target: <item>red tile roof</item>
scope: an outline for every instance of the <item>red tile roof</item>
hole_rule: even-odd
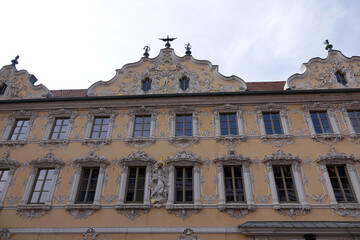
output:
[[[250,82],[246,83],[248,92],[249,91],[260,91],[279,90],[284,90],[284,86],[286,82],[287,81],[274,81],[272,82]],[[55,98],[59,98],[80,97],[86,97],[86,95],[87,89],[75,89],[71,90],[51,90],[51,92],[54,96]]]

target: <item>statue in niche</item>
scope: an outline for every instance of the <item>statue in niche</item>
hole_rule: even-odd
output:
[[[165,203],[168,197],[168,173],[166,169],[162,160],[161,161],[155,164],[152,171],[150,189],[151,187],[151,203],[155,205],[155,207],[159,207],[164,203]]]

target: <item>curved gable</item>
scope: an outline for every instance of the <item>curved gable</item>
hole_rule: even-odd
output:
[[[352,88],[356,88],[360,87],[360,57],[356,56],[349,58],[343,55],[340,51],[334,50],[330,50],[325,59],[319,58],[313,58],[307,63],[302,64],[300,69],[302,73],[293,75],[288,79],[284,89],[292,89],[296,90],[307,89],[331,89]]]
[[[242,91],[246,91],[246,85],[243,80],[236,76],[225,77],[218,72],[218,66],[212,65],[209,61],[197,60],[190,56],[178,57],[171,48],[160,49],[160,54],[156,57],[152,59],[143,57],[138,62],[125,65],[122,69],[116,70],[116,75],[111,80],[106,82],[100,81],[92,85],[87,91],[87,95],[94,96],[136,95],[149,94],[178,93],[222,92]],[[151,82],[151,88],[146,92],[142,90],[142,81],[148,78]],[[188,87],[186,90],[180,88],[179,80],[184,77],[189,80]]]
[[[34,85],[37,80],[34,75],[30,74],[25,70],[18,71],[13,65],[6,65],[0,69],[0,100],[21,99],[43,98],[47,98],[52,97],[51,93],[45,86],[41,84],[36,86]]]

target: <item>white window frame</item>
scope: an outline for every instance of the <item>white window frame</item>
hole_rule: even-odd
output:
[[[316,103],[303,105],[302,108],[304,111],[305,119],[309,127],[310,132],[311,136],[313,139],[322,138],[342,138],[339,127],[337,123],[337,120],[335,112],[335,108],[333,105],[325,103],[319,102]],[[329,122],[333,131],[333,133],[325,133],[317,134],[314,127],[311,116],[310,112],[324,112],[324,110],[327,114],[327,116],[329,120]]]
[[[286,111],[287,111],[287,107],[283,105],[272,103],[267,103],[269,104],[260,105],[254,108],[256,112],[259,128],[260,126],[261,138],[272,138],[274,139],[279,138],[290,137],[291,135],[289,129],[289,118]],[[272,134],[270,135],[266,134],[265,124],[264,123],[263,114],[264,112],[269,113],[278,113],[280,118],[280,121],[283,132],[283,134]]]
[[[72,215],[76,218],[85,218],[92,214],[100,208],[101,192],[104,181],[105,171],[106,167],[109,163],[106,157],[101,156],[97,156],[93,150],[89,152],[88,156],[76,159],[73,163],[75,166],[75,172],[72,185],[68,203],[67,204],[66,209]],[[76,203],[76,199],[79,189],[80,181],[82,170],[87,167],[99,167],[99,172],[95,194],[94,200],[92,204],[82,204]]]
[[[72,131],[77,113],[76,111],[65,109],[60,109],[53,111],[49,112],[48,117],[48,119],[45,126],[45,131],[44,136],[42,140],[42,144],[51,144],[62,143],[66,144],[69,142],[70,136],[70,132]],[[54,126],[56,122],[57,121],[55,120],[60,118],[69,118],[69,124],[66,132],[66,136],[62,139],[50,139],[53,132]]]
[[[341,208],[343,206],[353,206],[360,209],[360,203],[359,205],[360,197],[360,190],[359,177],[356,171],[356,165],[357,161],[354,155],[348,155],[344,153],[339,154],[335,153],[330,153],[328,154],[319,156],[316,161],[319,165],[324,177],[326,186],[328,190],[328,194],[330,199],[330,206],[337,209]],[[348,177],[353,187],[353,190],[356,197],[357,201],[356,203],[338,203],[335,196],[329,175],[327,168],[327,165],[345,165],[348,173]]]
[[[225,105],[214,107],[213,109],[215,124],[215,137],[217,141],[222,140],[241,139],[245,139],[243,119],[242,112],[243,112],[243,108],[237,105],[225,104]],[[238,135],[221,135],[221,129],[220,114],[232,114],[236,114],[237,125]]]
[[[193,142],[194,143],[198,143],[199,139],[198,135],[199,119],[198,112],[199,114],[199,109],[196,107],[187,106],[181,105],[183,106],[174,107],[169,110],[170,118],[169,116],[170,126],[170,135],[169,142],[176,145],[181,144]],[[192,117],[192,136],[176,136],[176,119],[177,115],[191,115]]]
[[[20,110],[20,111],[10,113],[8,122],[7,122],[4,133],[1,140],[0,145],[22,145],[26,144],[30,131],[33,129],[34,125],[35,118],[38,116],[36,113],[37,112]],[[29,119],[29,121],[27,129],[24,138],[21,140],[10,140],[12,134],[16,123],[17,123],[17,120],[21,120],[22,119]]]
[[[348,114],[348,111],[360,111],[360,104],[358,101],[354,101],[352,102],[344,103],[339,105],[338,107],[340,110],[347,126],[351,137],[354,138],[358,138],[360,137],[360,133],[355,132],[355,131],[352,124]]]
[[[8,152],[3,153],[5,154],[0,159],[0,169],[3,170],[9,170],[9,172],[5,183],[1,193],[0,196],[0,211],[3,205],[7,190],[10,184],[12,178],[16,170],[19,165],[18,161],[11,159],[8,158]]]
[[[169,213],[174,213],[176,216],[184,218],[190,216],[191,212],[196,213],[202,208],[201,204],[200,195],[200,166],[203,162],[200,156],[196,156],[190,151],[186,152],[185,150],[182,151],[178,150],[176,154],[172,156],[168,156],[166,162],[168,166],[169,172],[169,190],[167,202],[166,207]],[[175,167],[193,167],[193,203],[189,204],[178,204],[174,202],[175,196]]]
[[[224,212],[225,212],[234,217],[243,217],[255,208],[255,204],[252,193],[251,186],[249,167],[251,161],[249,157],[245,157],[241,155],[237,155],[235,150],[229,150],[227,154],[222,156],[217,156],[213,161],[217,166],[218,179],[219,193],[219,209]],[[242,174],[245,196],[245,202],[243,203],[232,202],[230,203],[226,202],[225,190],[224,167],[231,166],[241,166],[242,170]]]
[[[129,112],[128,129],[126,141],[127,145],[140,145],[148,143],[154,143],[155,141],[155,133],[156,117],[159,111],[153,108],[152,108],[141,106],[143,107],[134,108],[130,109]],[[151,117],[150,128],[150,136],[148,137],[135,137],[133,136],[136,116],[149,116]]]
[[[31,166],[31,170],[26,186],[24,193],[18,208],[18,214],[23,217],[33,218],[42,216],[48,211],[50,210],[53,196],[57,180],[60,173],[60,168],[65,164],[62,160],[54,157],[53,153],[49,153],[44,156],[34,160],[30,161],[29,165]],[[44,204],[29,204],[29,199],[32,193],[34,184],[37,180],[37,176],[40,169],[44,169],[47,168],[55,169],[53,177],[47,198]]]
[[[89,111],[87,115],[86,129],[85,136],[83,140],[83,144],[110,144],[112,139],[111,140],[111,136],[115,120],[117,113],[110,109],[105,109],[107,108],[100,107],[100,108]],[[96,117],[108,117],[109,119],[109,124],[106,138],[91,138],[94,122]]]
[[[143,151],[132,152],[126,157],[122,157],[119,162],[122,166],[120,186],[119,196],[116,207],[118,213],[123,214],[127,217],[133,220],[134,219],[142,214],[147,213],[151,206],[150,203],[150,186],[149,186],[151,175],[152,168],[155,163],[154,157],[150,157]],[[127,189],[129,168],[133,167],[146,167],[145,183],[144,190],[144,196],[143,203],[129,203],[125,202],[126,193]]]
[[[299,164],[301,161],[299,157],[288,154],[280,150],[277,151],[277,152],[265,157],[262,162],[266,165],[268,175],[269,179],[272,199],[272,203],[275,210],[283,207],[292,208],[298,208],[299,206],[303,209],[309,209],[310,206],[306,198],[303,185],[302,180],[300,173]],[[292,174],[297,195],[298,201],[297,203],[280,203],[279,198],[277,192],[277,188],[273,171],[273,165],[278,166],[284,165],[291,166]]]

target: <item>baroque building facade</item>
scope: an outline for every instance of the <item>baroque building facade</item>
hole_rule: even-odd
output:
[[[146,55],[137,62],[124,65],[110,81],[94,83],[89,89],[49,91],[44,85],[35,85],[36,77],[23,70],[18,71],[15,64],[4,66],[0,71],[0,208],[0,239],[241,239],[360,239],[360,191],[359,172],[360,142],[360,57],[345,57],[340,51],[329,49],[325,58],[314,58],[302,65],[300,74],[293,74],[287,81],[247,83],[237,76],[226,77],[220,74],[217,67],[209,62],[193,58],[189,52],[183,57],[177,56],[172,48],[161,49],[158,57],[150,58]]]

